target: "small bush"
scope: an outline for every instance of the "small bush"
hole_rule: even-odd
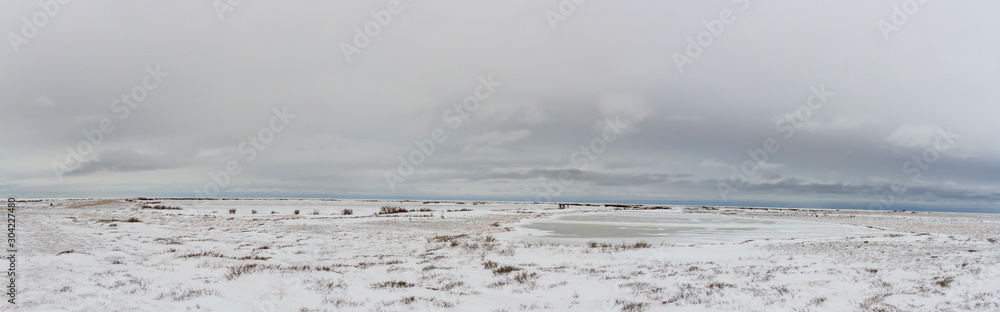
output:
[[[126,222],[133,223],[140,222],[142,221],[135,217],[131,217],[127,219],[122,222]]]
[[[729,283],[717,282],[713,282],[709,284],[706,286],[710,289],[723,289],[733,287],[735,287],[735,285]]]
[[[255,210],[251,210],[252,215],[253,214],[257,214],[257,211]]]
[[[396,206],[382,206],[379,214],[386,214],[405,213],[410,211],[406,209]]]
[[[531,272],[533,273],[524,272],[520,272],[522,273],[517,274],[514,276],[514,280],[521,284],[523,284],[532,281],[537,278],[537,273]]]
[[[186,289],[174,288],[168,292],[160,293],[156,298],[157,300],[161,300],[166,298],[170,298],[174,301],[184,301],[189,300],[193,298],[204,296],[216,296],[221,294],[217,291],[212,289]]]
[[[639,312],[646,311],[649,304],[645,302],[631,302],[620,299],[616,299],[615,305],[622,305],[621,311],[626,312]]]
[[[227,211],[231,214],[235,214],[237,210],[238,209],[232,208],[234,209],[230,209]]]
[[[485,261],[483,264],[483,265],[485,269],[494,269],[498,267],[498,263],[493,261]]]
[[[810,305],[818,306],[822,304],[826,301],[826,297],[816,297],[809,301]]]
[[[936,277],[934,283],[941,287],[949,287],[952,282],[954,281],[954,277]]]
[[[231,280],[236,278],[242,275],[259,271],[263,269],[260,265],[256,264],[244,264],[242,265],[230,267],[225,275],[225,279]]]
[[[319,215],[319,211],[317,210],[312,210],[314,211],[310,214],[315,215]]]
[[[178,256],[180,257],[178,258],[185,258],[206,257],[212,257],[223,258],[226,256],[218,252],[212,251],[200,251],[198,252],[194,252]]]
[[[501,275],[511,273],[511,272],[520,270],[522,269],[512,266],[508,265],[504,265],[496,268],[492,271],[494,275]]]
[[[343,209],[341,213],[343,215],[353,215],[353,210],[351,209]]]
[[[441,235],[433,237],[428,240],[430,242],[454,242],[458,239],[463,238],[468,236],[465,234],[461,234],[459,235]]]
[[[643,241],[636,242],[631,244],[623,243],[618,245],[614,245],[609,243],[602,243],[591,241],[587,243],[587,247],[594,248],[612,248],[616,250],[638,249],[647,248],[651,248],[653,245],[647,242]]]
[[[385,282],[373,283],[370,287],[374,289],[395,288],[407,288],[415,286],[415,284],[402,281],[387,281]]]
[[[181,208],[179,207],[163,205],[155,205],[151,206],[147,205],[144,205],[140,208],[144,209],[165,210],[181,210]]]
[[[178,245],[183,243],[178,239],[174,238],[156,238],[155,240],[154,238],[154,242],[162,244],[176,244]]]
[[[653,246],[649,243],[644,241],[640,241],[631,245],[631,247],[635,249],[648,248],[652,247]]]

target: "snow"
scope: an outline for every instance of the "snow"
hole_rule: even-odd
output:
[[[1000,311],[1000,215],[944,213],[678,207],[668,210],[615,210],[611,207],[580,206],[558,209],[555,205],[510,203],[328,200],[193,200],[56,199],[21,204],[18,217],[18,305],[8,311],[617,311]],[[427,211],[375,216],[384,204]],[[181,210],[139,209],[143,203],[157,201]],[[493,271],[506,265],[514,270],[508,273]],[[345,208],[354,210],[354,215],[340,215]],[[632,246],[637,241],[649,242],[650,246]],[[141,222],[121,222],[133,216]]]

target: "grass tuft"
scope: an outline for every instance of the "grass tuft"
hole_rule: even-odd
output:
[[[520,270],[522,269],[512,266],[508,265],[504,265],[496,268],[492,270],[493,274],[496,275],[501,275],[511,273],[511,272]]]
[[[415,284],[403,281],[400,281],[388,281],[376,283],[373,283],[371,286],[372,289],[399,288],[407,288],[415,286]]]

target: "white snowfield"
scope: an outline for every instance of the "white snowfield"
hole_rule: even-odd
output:
[[[655,210],[617,210],[613,207],[572,205],[560,210],[555,204],[336,200],[275,200],[57,199],[19,203],[17,218],[17,304],[1,303],[1,311],[1000,311],[1000,215],[980,214],[688,207],[678,206]],[[383,206],[395,206],[416,211],[377,215]],[[181,210],[143,209],[143,205],[177,206]]]

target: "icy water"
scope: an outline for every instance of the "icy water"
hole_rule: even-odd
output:
[[[578,243],[590,241],[607,242],[640,241],[678,243],[737,242],[748,240],[833,238],[874,233],[878,231],[865,228],[825,223],[800,221],[755,219],[696,213],[628,211],[624,212],[598,213],[568,215],[547,219],[534,219],[520,225],[522,238],[545,241]]]

